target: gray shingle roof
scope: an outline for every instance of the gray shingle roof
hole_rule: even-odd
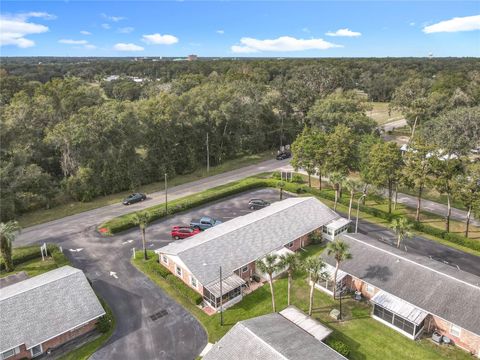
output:
[[[203,358],[203,360],[249,360],[253,359],[270,360],[286,359],[291,360],[345,360],[344,357],[293,323],[277,313],[274,313],[239,322],[217,343],[213,345],[211,349]]]
[[[362,280],[430,313],[440,317],[476,334],[480,334],[480,319],[478,308],[480,301],[480,278],[474,275],[422,256],[406,253],[362,234],[351,234],[343,236],[343,240],[350,245],[351,259],[341,263],[340,268],[344,271]],[[335,264],[334,259],[325,253],[321,256],[331,265]]]
[[[65,266],[3,288],[0,292],[0,327],[2,334],[0,338],[0,353],[25,343],[27,349],[45,341],[105,314],[104,310],[82,271],[69,266]]]
[[[226,276],[240,267],[252,262],[296,239],[340,217],[340,216],[318,200],[312,197],[302,197],[300,198],[290,198],[273,204],[268,207],[228,221],[205,231],[191,238],[175,242],[156,250],[157,253],[164,253],[178,256],[199,281],[203,284],[207,284],[214,280],[217,275],[220,264]]]

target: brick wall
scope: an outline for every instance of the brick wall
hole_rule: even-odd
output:
[[[248,264],[245,266],[249,269],[245,272],[242,272],[243,268],[237,269],[235,272],[237,275],[241,277],[244,281],[248,282],[253,274],[255,274],[255,262],[252,262]]]
[[[359,291],[361,292],[363,297],[367,299],[371,299],[376,293],[380,291],[381,290],[373,286],[373,291],[371,292],[367,291],[368,284],[361,280],[350,275],[349,274],[346,278],[346,283],[348,288],[355,291]]]
[[[177,264],[169,257],[168,258],[168,265],[164,263],[162,258],[162,254],[160,254],[159,259],[160,264],[165,267],[174,275],[182,279],[183,282],[196,291],[202,295],[203,295],[203,287],[202,287],[197,278],[197,286],[196,288],[192,286],[190,281],[191,273],[185,268],[179,265],[178,265],[182,270],[182,275],[183,276],[179,277],[176,272],[176,268]]]
[[[42,347],[44,354],[48,349],[52,349],[61,345],[77,337],[87,333],[95,329],[96,324],[97,320],[92,320],[92,321],[79,328],[67,332],[47,341],[44,343],[42,343]],[[20,352],[16,355],[7,359],[11,360],[31,359],[31,354],[30,350],[27,350],[25,345],[20,345]]]
[[[464,329],[461,329],[460,336],[458,337],[450,333],[452,323],[437,317],[433,315],[429,315],[426,324],[426,329],[429,333],[436,329],[442,334],[453,340],[456,345],[474,354],[478,357],[480,357],[480,336],[473,333]]]

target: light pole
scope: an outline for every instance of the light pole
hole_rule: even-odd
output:
[[[220,292],[220,323],[222,327],[224,323],[223,320],[223,301],[222,284],[222,268],[223,267],[219,266],[219,270]]]
[[[358,199],[357,204],[357,209],[356,220],[355,233],[358,233],[358,229],[359,215],[359,210],[360,202],[362,198],[366,197],[366,194],[362,194],[360,198]]]
[[[169,215],[168,214],[168,192],[167,177],[167,173],[165,173],[165,216]]]

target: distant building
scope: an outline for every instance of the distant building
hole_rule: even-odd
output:
[[[13,284],[2,288],[0,292],[0,326],[2,334],[0,338],[0,359],[16,360],[21,359],[29,359],[39,356],[95,329],[97,320],[106,313],[84,274],[81,270],[69,266],[65,266],[48,272]]]
[[[188,55],[188,61],[194,61],[198,59],[198,56],[193,54],[192,55]]]

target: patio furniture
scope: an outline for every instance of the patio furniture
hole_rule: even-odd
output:
[[[433,341],[438,344],[441,344],[442,340],[442,336],[439,332],[435,330],[432,334],[431,338],[432,340]]]

